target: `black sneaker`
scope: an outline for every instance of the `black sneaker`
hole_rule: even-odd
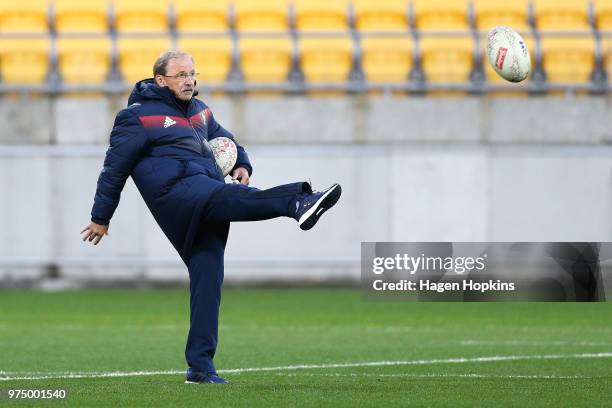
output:
[[[319,192],[314,192],[310,194],[304,194],[299,196],[296,201],[296,207],[295,218],[302,230],[309,230],[316,224],[319,218],[323,213],[336,204],[341,194],[341,186],[336,183],[326,190]]]
[[[213,384],[229,384],[229,382],[221,377],[220,377],[215,373],[206,373],[193,371],[190,367],[187,370],[185,383],[190,384],[215,383]]]

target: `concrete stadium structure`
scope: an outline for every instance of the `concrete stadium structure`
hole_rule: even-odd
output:
[[[612,241],[612,228],[612,109],[607,98],[498,98],[338,97],[331,98],[281,97],[204,97],[220,123],[233,132],[249,152],[255,169],[252,185],[263,187],[296,180],[311,179],[317,189],[339,181],[344,191],[341,201],[312,232],[301,232],[293,220],[283,219],[256,223],[233,223],[227,253],[226,281],[233,283],[296,281],[351,283],[358,281],[361,241]],[[124,103],[123,99],[5,99],[0,106],[0,286],[30,281],[52,286],[54,281],[77,285],[94,282],[174,282],[187,280],[186,270],[147,210],[132,182],[128,182],[108,236],[95,248],[79,240],[79,230],[88,222],[94,191],[114,115]]]

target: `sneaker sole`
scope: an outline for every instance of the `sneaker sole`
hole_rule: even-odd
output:
[[[340,184],[335,184],[319,199],[317,203],[302,216],[299,221],[299,227],[303,230],[309,230],[316,224],[321,215],[336,204],[340,197],[342,190]]]

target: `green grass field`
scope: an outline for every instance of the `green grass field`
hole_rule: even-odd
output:
[[[184,344],[188,326],[188,291],[93,291],[54,293],[0,291],[0,388],[3,392],[0,402],[20,406],[225,406],[347,406],[526,406],[577,407],[612,406],[612,304],[542,303],[432,303],[366,302],[353,290],[225,290],[216,367],[232,383],[228,385],[184,385]],[[66,401],[7,400],[7,389],[68,389]]]

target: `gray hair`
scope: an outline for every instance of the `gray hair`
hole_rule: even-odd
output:
[[[193,57],[189,54],[184,52],[174,51],[166,51],[159,56],[155,62],[153,68],[153,76],[160,75],[166,75],[167,71],[167,66],[171,59],[189,58],[193,61]]]

